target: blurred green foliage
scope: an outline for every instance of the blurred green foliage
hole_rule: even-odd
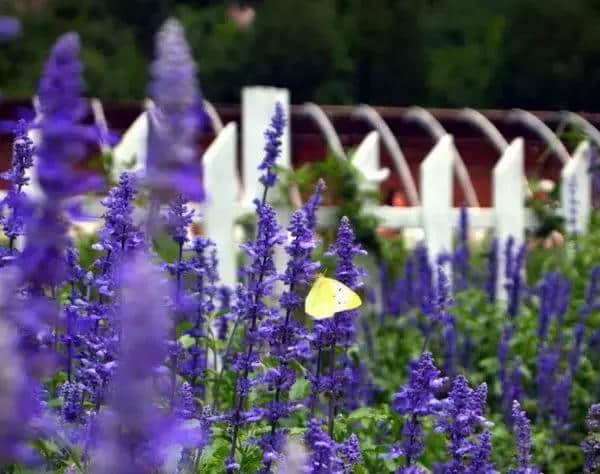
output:
[[[247,2],[256,9],[255,19],[248,28],[231,21],[230,8],[233,2],[222,0],[54,0],[26,1],[8,0],[3,3],[4,13],[14,13],[23,20],[24,34],[15,41],[3,43],[0,58],[0,88],[6,96],[22,97],[31,95],[35,90],[43,62],[55,38],[67,30],[77,30],[82,37],[88,93],[109,100],[142,99],[145,94],[155,32],[167,16],[175,15],[183,22],[198,64],[205,95],[215,102],[237,102],[242,85],[258,83],[290,87],[295,102],[312,100],[323,103],[356,103],[451,106],[597,109],[600,105],[596,91],[600,85],[600,30],[594,26],[600,21],[600,4],[592,0],[564,1],[507,0],[500,2],[481,2],[474,0],[267,0]]]

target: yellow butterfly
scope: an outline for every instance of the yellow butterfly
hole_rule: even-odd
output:
[[[324,319],[332,317],[338,312],[350,310],[358,308],[362,303],[360,296],[347,286],[337,280],[319,275],[308,294],[305,303],[305,312],[316,319]]]

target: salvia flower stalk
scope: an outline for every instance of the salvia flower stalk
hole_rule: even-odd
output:
[[[443,402],[437,420],[436,431],[447,434],[448,442],[448,452],[452,459],[445,465],[445,472],[462,472],[469,464],[469,459],[482,442],[481,437],[487,428],[492,425],[485,417],[487,390],[486,384],[482,384],[475,389],[471,388],[464,376],[460,375],[453,380],[451,389],[448,396]],[[482,434],[477,434],[482,430]]]
[[[275,392],[274,398],[266,409],[265,416],[271,425],[271,431],[264,439],[263,445],[266,467],[270,468],[271,463],[281,449],[277,429],[279,418],[285,418],[294,408],[296,404],[283,401],[281,397],[288,391],[296,380],[296,371],[288,365],[291,360],[304,360],[310,353],[310,349],[305,343],[305,330],[291,315],[303,305],[303,299],[297,291],[313,280],[320,264],[312,261],[311,254],[317,243],[314,233],[308,223],[305,209],[299,209],[292,215],[288,229],[292,239],[285,249],[289,257],[285,272],[281,278],[286,287],[279,300],[285,315],[273,313],[260,330],[264,339],[270,347],[269,353],[278,363],[277,367],[269,369],[264,377],[268,387]]]
[[[277,309],[267,306],[265,299],[273,294],[274,286],[279,277],[274,262],[274,253],[275,247],[284,243],[285,237],[277,221],[275,209],[266,202],[268,190],[273,187],[276,181],[275,169],[276,159],[281,154],[281,138],[285,121],[281,105],[277,104],[270,126],[265,134],[266,138],[265,156],[259,168],[265,172],[260,179],[264,189],[261,201],[255,200],[256,211],[258,216],[256,239],[240,246],[250,261],[240,272],[241,278],[245,281],[245,285],[239,284],[236,290],[237,301],[234,305],[236,320],[246,325],[245,338],[246,350],[237,356],[232,368],[239,374],[236,384],[236,398],[233,411],[229,417],[233,432],[229,457],[226,461],[228,471],[234,471],[240,468],[235,459],[239,430],[247,421],[256,418],[256,414],[244,412],[244,405],[255,381],[250,380],[249,376],[258,365],[258,349],[261,343],[260,325],[264,319],[274,316]]]
[[[355,310],[339,312],[331,318],[319,321],[315,325],[311,336],[312,345],[318,352],[316,373],[312,378],[313,400],[321,390],[328,397],[328,415],[329,435],[332,436],[335,413],[339,405],[344,391],[345,379],[349,375],[348,371],[336,370],[335,352],[337,347],[346,348],[354,341],[356,330],[356,320],[359,313]],[[337,257],[336,278],[353,290],[358,290],[362,285],[361,278],[366,274],[354,261],[355,257],[366,254],[361,245],[357,243],[348,217],[343,217],[338,228],[337,236],[327,255]],[[329,373],[326,377],[320,373],[323,354],[325,350],[329,350]]]
[[[404,456],[406,461],[405,469],[415,466],[423,455],[424,445],[423,419],[438,414],[442,404],[436,395],[447,381],[435,365],[432,354],[426,351],[418,359],[411,362],[409,370],[409,381],[394,397],[392,406],[395,411],[406,417],[403,429],[403,441],[397,446],[392,447],[390,458]]]
[[[163,25],[156,37],[155,51],[156,58],[151,67],[152,82],[149,87],[150,97],[154,100],[155,106],[150,112],[149,149],[146,166],[147,180],[153,197],[154,203],[172,199],[174,194],[185,194],[188,199],[199,201],[204,199],[201,168],[196,150],[195,136],[198,130],[201,116],[202,100],[196,77],[196,66],[186,40],[182,25],[175,18],[170,18]]]
[[[516,438],[518,455],[517,458],[518,468],[509,470],[509,474],[536,474],[541,471],[531,465],[532,454],[531,456],[532,444],[530,423],[525,413],[522,409],[518,401],[514,399],[512,406],[513,431]]]
[[[1,218],[4,234],[9,238],[8,249],[8,253],[13,253],[16,239],[24,234],[24,230],[26,214],[26,197],[23,189],[29,182],[26,172],[33,164],[33,157],[35,150],[33,142],[28,135],[28,124],[22,119],[18,121],[14,131],[15,136],[13,144],[13,149],[12,162],[10,170],[2,174],[2,178],[6,180],[10,183],[10,188],[6,196],[1,203],[4,213]]]
[[[582,443],[582,448],[585,456],[584,471],[587,474],[595,473],[600,467],[600,404],[594,404],[589,409],[586,421],[586,425],[588,430],[588,435]]]

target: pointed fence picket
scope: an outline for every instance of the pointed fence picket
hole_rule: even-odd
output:
[[[517,246],[521,245],[525,236],[525,212],[524,201],[525,197],[524,178],[524,144],[522,138],[517,138],[510,143],[493,169],[493,205],[495,217],[495,234],[498,244],[498,269],[496,293],[500,299],[506,299],[505,285],[506,281],[504,269],[505,265],[505,255],[503,251],[507,242],[510,237],[514,238]]]
[[[582,141],[577,147],[572,157],[563,168],[561,172],[561,201],[565,222],[566,231],[571,234],[581,234],[586,231],[589,222],[591,210],[591,180],[589,172],[589,167],[590,143],[587,141]]]
[[[206,200],[202,206],[202,221],[205,235],[215,243],[218,254],[218,269],[223,283],[233,287],[237,278],[236,259],[238,249],[234,237],[234,223],[239,214],[238,198],[240,191],[240,185],[236,170],[237,156],[237,125],[233,122],[227,124],[212,143],[206,150],[203,156],[203,175]]]
[[[451,213],[453,193],[453,167],[456,154],[452,136],[447,134],[440,139],[421,164],[420,169],[421,213],[421,220],[425,235],[425,240],[431,262],[435,264],[437,257],[452,250],[452,218]]]

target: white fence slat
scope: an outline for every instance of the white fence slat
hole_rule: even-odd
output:
[[[277,165],[288,168],[291,166],[290,147],[290,103],[288,90],[273,87],[254,86],[242,88],[242,175],[244,190],[244,200],[246,204],[259,197],[262,191],[262,186],[259,181],[260,173],[258,167],[264,156],[265,137],[264,133],[268,128],[278,102],[282,105],[286,120],[286,124],[282,140],[281,156],[277,160]]]
[[[147,149],[147,140],[149,127],[148,122],[148,112],[145,111],[140,114],[123,135],[119,143],[112,150],[113,157],[112,178],[114,181],[118,181],[120,175],[126,171],[138,171],[145,168]]]
[[[434,264],[440,254],[450,252],[452,248],[452,221],[451,210],[453,195],[453,170],[456,153],[452,135],[444,135],[426,157],[420,166],[420,185],[422,225],[425,231],[427,248],[431,259]]]
[[[524,143],[522,138],[515,138],[505,150],[500,159],[493,169],[493,204],[494,208],[496,237],[498,242],[498,279],[497,294],[500,299],[505,299],[506,295],[504,289],[505,279],[504,264],[505,260],[504,250],[507,239],[512,236],[515,240],[517,248],[524,240],[525,218],[524,206],[525,192],[523,181],[524,177]]]
[[[206,150],[203,157],[203,170],[204,188],[206,192],[206,200],[203,204],[203,216],[202,220],[206,236],[215,242],[219,259],[218,268],[223,283],[231,286],[235,285],[237,275],[236,264],[237,247],[233,234],[233,226],[238,213],[238,200],[239,182],[236,169],[237,163],[237,124],[232,122],[227,124],[212,143]]]
[[[355,151],[352,157],[351,162],[354,167],[362,173],[362,179],[359,184],[361,189],[367,191],[377,191],[381,182],[388,178],[390,171],[388,168],[380,168],[380,158],[379,135],[377,131],[372,131],[362,141]]]
[[[589,166],[590,143],[587,140],[580,143],[577,147],[572,157],[561,170],[561,200],[565,221],[565,226],[567,233],[574,234],[581,234],[586,232],[589,223],[591,210],[591,178],[588,170]]]

